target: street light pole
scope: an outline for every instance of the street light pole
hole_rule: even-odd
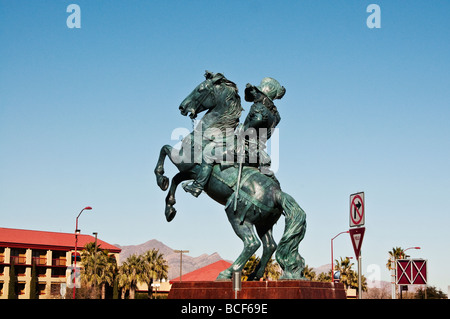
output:
[[[174,250],[175,253],[180,253],[180,282],[183,280],[181,280],[182,278],[182,257],[183,253],[189,253],[189,250]]]
[[[95,240],[94,247],[95,245],[94,256],[94,287],[95,287],[94,291],[97,296],[97,285],[96,272],[96,268],[97,250],[97,237],[98,233],[97,232],[93,232],[94,237],[95,235]]]
[[[86,210],[92,210],[92,207],[88,206],[87,206],[81,210],[76,219],[75,238],[75,242],[74,261],[73,288],[73,299],[75,299],[76,287],[76,268],[77,252],[77,248],[78,234],[80,231],[78,228],[78,219],[83,211]]]
[[[406,257],[405,252],[406,251],[410,249],[421,249],[421,247],[411,247],[407,248],[402,251],[404,257],[405,255]]]
[[[334,278],[333,270],[334,272],[334,267],[333,250],[333,240],[340,235],[344,233],[349,233],[349,231],[343,231],[345,232],[341,232],[331,239],[331,281],[334,282],[333,276]]]
[[[391,278],[392,276],[392,299],[396,299],[397,285],[396,281],[397,279],[397,260],[393,254],[392,258],[392,262],[391,263],[392,267],[391,269],[392,273]],[[415,247],[410,247],[403,250],[402,249],[402,254],[401,258],[403,258],[406,256],[404,252],[410,249],[421,249],[421,247],[417,247],[413,246]]]

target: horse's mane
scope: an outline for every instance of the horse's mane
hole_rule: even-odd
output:
[[[235,83],[229,80],[224,78],[221,83],[222,90],[221,94],[226,96],[223,100],[226,105],[224,105],[225,111],[218,117],[213,125],[213,127],[223,130],[230,128],[235,129],[239,122],[239,119],[243,110],[241,103],[241,99],[238,93],[238,89]]]

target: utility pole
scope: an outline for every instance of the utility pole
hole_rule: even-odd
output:
[[[391,257],[390,268],[389,268],[391,271],[391,285],[392,283],[391,297],[392,299],[396,299],[396,260],[394,256]]]
[[[97,273],[97,254],[97,237],[98,233],[97,232],[93,232],[93,235],[95,235],[95,241],[94,245],[95,249],[94,254],[94,280],[95,294],[97,294],[97,277],[96,279]]]
[[[183,253],[189,253],[189,250],[174,250],[175,253],[180,253],[180,283],[182,280],[182,257]]]

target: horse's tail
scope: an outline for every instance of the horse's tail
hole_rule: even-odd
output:
[[[306,228],[306,215],[302,208],[298,204],[289,194],[279,191],[278,201],[284,211],[285,217],[285,226],[284,233],[278,245],[275,256],[277,261],[283,270],[283,276],[279,279],[303,279],[304,260],[298,252],[298,247],[305,234]]]

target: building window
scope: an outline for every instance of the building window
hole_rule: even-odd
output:
[[[54,277],[66,277],[66,268],[64,268],[60,267],[62,268],[57,267],[59,268],[54,267],[56,268],[52,268],[51,272],[51,276]]]
[[[16,265],[26,264],[26,249],[20,249],[14,248],[12,249],[11,250],[11,259],[10,263],[14,263]]]
[[[44,283],[39,283],[38,285],[38,289],[39,295],[45,295],[46,293],[46,284]]]
[[[66,267],[66,253],[64,252],[57,251],[53,251],[52,256],[52,265],[55,266],[62,266]]]
[[[36,267],[36,272],[38,277],[45,277],[46,275],[46,269],[48,268],[42,267]]]
[[[47,264],[47,251],[43,250],[33,250],[32,253],[33,263],[38,266],[43,266]]]
[[[15,266],[15,272],[17,275],[18,276],[25,276],[26,272],[26,268],[27,268],[26,266],[22,266],[18,265],[20,266]]]
[[[18,295],[24,295],[25,293],[25,282],[18,282],[17,287]]]

